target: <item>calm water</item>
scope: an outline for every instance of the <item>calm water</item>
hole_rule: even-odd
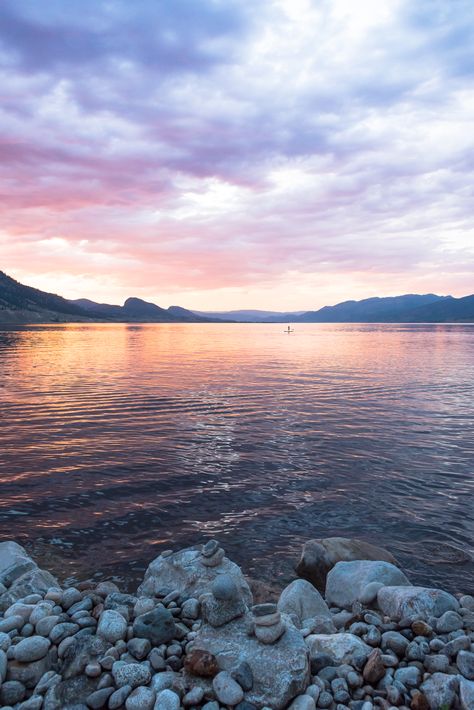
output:
[[[441,549],[432,540],[474,549],[474,327],[466,325],[303,325],[288,337],[280,325],[73,325],[35,326],[0,332],[0,539],[17,539],[63,578],[108,577],[129,580],[133,590],[149,561],[163,549],[178,548],[215,535],[249,574],[271,582],[290,579],[303,542],[312,537],[336,535],[357,536],[386,545],[403,563],[414,581],[474,592],[474,564],[433,564]]]

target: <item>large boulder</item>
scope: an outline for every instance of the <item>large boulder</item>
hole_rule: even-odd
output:
[[[274,710],[285,709],[293,698],[304,692],[309,682],[310,672],[308,653],[303,637],[286,616],[282,615],[287,626],[286,630],[275,644],[262,644],[253,636],[249,636],[249,627],[253,621],[250,614],[218,628],[206,624],[198,631],[193,644],[193,652],[198,651],[206,652],[216,658],[220,669],[234,673],[245,664],[249,666],[253,679],[252,689],[245,693],[245,700],[259,707],[269,706]],[[203,678],[198,679],[194,676],[189,676],[193,684],[198,683],[208,688],[210,681]]]
[[[52,587],[59,587],[58,581],[48,572],[39,568],[27,553],[25,549],[13,541],[0,542],[0,584],[6,587],[6,591],[0,595],[0,612],[5,610],[17,600],[30,594],[45,592]]]
[[[359,561],[339,562],[330,570],[327,576],[325,596],[328,604],[343,608],[350,609],[353,603],[358,600],[368,585],[374,583],[378,583],[388,586],[410,585],[409,580],[399,568],[388,562],[383,561],[357,560]]]
[[[332,616],[326,603],[320,594],[311,583],[303,579],[293,580],[281,593],[277,606],[279,611],[291,615],[296,615],[301,625],[305,620],[323,616],[321,617],[331,618]]]
[[[377,597],[377,602],[381,611],[392,619],[397,620],[409,617],[416,617],[420,619],[426,619],[431,616],[439,617],[447,611],[455,611],[459,610],[459,604],[455,597],[445,591],[438,589],[409,586],[387,586],[379,590]]]
[[[304,544],[301,556],[296,568],[298,576],[311,582],[319,591],[324,592],[327,574],[337,562],[343,561],[364,560],[386,561],[394,565],[398,565],[397,561],[391,553],[384,549],[362,540],[339,537],[329,537],[331,538],[313,539],[308,541]]]
[[[358,636],[350,633],[339,633],[335,634],[316,634],[310,635],[306,638],[306,642],[311,659],[320,654],[326,654],[334,659],[334,665],[347,664],[352,664],[354,657],[367,657],[373,649],[362,641]]]
[[[207,566],[203,563],[200,548],[194,547],[184,549],[171,554],[158,556],[147,568],[143,582],[138,589],[137,596],[144,596],[153,597],[161,592],[168,592],[179,590],[182,598],[197,598],[202,594],[210,592],[213,583],[217,576],[224,574],[232,577],[243,599],[247,605],[252,605],[252,595],[248,584],[239,566],[224,556],[218,566]]]

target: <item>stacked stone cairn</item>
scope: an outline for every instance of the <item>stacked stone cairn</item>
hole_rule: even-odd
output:
[[[325,574],[325,599],[307,579],[295,579],[282,593],[277,603],[254,604],[248,583],[237,565],[231,562],[216,541],[209,541],[203,547],[163,553],[151,564],[136,595],[124,594],[112,582],[82,583],[65,589],[47,572],[40,569],[21,547],[12,542],[0,543],[0,709],[5,710],[199,710],[315,710],[322,707],[332,710],[474,710],[474,596],[454,596],[442,590],[412,586],[398,566],[384,560],[338,560]]]

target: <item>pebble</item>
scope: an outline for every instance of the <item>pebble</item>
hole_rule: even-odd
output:
[[[443,634],[462,629],[463,624],[462,617],[454,611],[447,611],[436,621],[436,628],[437,632]]]
[[[222,671],[217,674],[213,680],[213,689],[218,700],[223,704],[234,706],[243,700],[244,694],[241,687],[232,677],[228,671]]]
[[[316,706],[314,699],[310,696],[306,694],[296,697],[290,705],[288,710],[315,710]]]
[[[124,640],[127,630],[127,623],[123,616],[119,612],[112,610],[104,610],[100,617],[97,629],[97,635],[101,637],[108,642],[112,644],[120,640]]]
[[[194,706],[199,705],[202,701],[204,697],[204,690],[201,686],[196,686],[190,690],[183,698],[182,704],[186,707]]]
[[[133,633],[135,637],[149,639],[152,645],[155,646],[171,641],[175,636],[176,627],[174,619],[170,611],[162,607],[157,607],[152,611],[148,612],[136,618],[133,624]]]
[[[30,638],[26,638],[18,643],[15,647],[15,659],[20,662],[27,663],[39,660],[45,657],[49,649],[51,644],[50,640],[41,636],[31,636]]]
[[[92,693],[86,698],[86,702],[87,706],[93,710],[98,710],[102,709],[113,692],[113,688],[105,688],[100,690],[97,690]]]
[[[64,622],[58,624],[54,626],[49,635],[50,640],[57,645],[64,639],[69,636],[73,635],[78,631],[80,627],[74,623],[70,623]]]
[[[110,710],[116,710],[125,704],[125,701],[132,691],[132,687],[129,685],[125,685],[113,692],[109,697],[108,706]]]
[[[18,615],[6,617],[4,619],[0,619],[0,632],[7,633],[16,629],[21,629],[24,624],[24,620],[22,616]]]
[[[401,668],[396,671],[394,676],[395,680],[401,683],[408,688],[414,688],[418,687],[421,681],[421,671],[415,666],[410,666],[405,668]]]
[[[147,664],[141,663],[126,663],[119,661],[112,666],[112,674],[118,687],[129,685],[133,688],[137,687],[141,685],[145,685],[149,683],[151,679],[151,673],[150,668]]]
[[[139,686],[133,690],[127,698],[125,704],[126,710],[152,710],[154,707],[156,698],[156,694],[154,690],[150,688],[142,686]]]
[[[318,699],[317,706],[319,708],[328,708],[332,705],[333,701],[333,697],[332,697],[331,693],[327,692],[328,691],[323,691],[320,695]]]
[[[460,650],[457,656],[456,662],[460,672],[463,676],[469,680],[474,680],[474,653],[466,650]]]
[[[233,670],[231,674],[233,678],[241,687],[245,691],[249,691],[252,689],[254,681],[252,670],[250,666],[247,662],[243,661],[239,665],[236,669]]]
[[[158,693],[154,707],[154,710],[179,710],[180,706],[180,699],[178,695],[174,692],[168,689],[165,689]]]
[[[21,682],[14,680],[4,681],[0,687],[0,703],[5,706],[12,706],[20,702],[24,699],[26,692],[26,688]]]
[[[183,603],[182,608],[182,617],[188,619],[195,620],[199,617],[200,605],[200,601],[194,598],[190,598]]]
[[[61,597],[59,601],[62,607],[67,610],[74,604],[82,600],[82,595],[80,591],[73,587],[67,589],[63,592]]]

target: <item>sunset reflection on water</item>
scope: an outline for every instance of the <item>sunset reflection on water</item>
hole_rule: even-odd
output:
[[[454,589],[468,575],[474,581],[472,565],[432,567],[423,557],[421,541],[434,538],[470,548],[474,529],[474,512],[472,508],[474,445],[474,328],[466,325],[300,325],[291,336],[283,334],[284,325],[216,324],[103,325],[75,324],[0,330],[0,538],[31,544],[40,558],[46,556],[61,575],[130,577],[132,589],[149,561],[161,549],[183,546],[211,536],[219,536],[228,552],[250,572],[271,581],[276,576],[290,577],[302,543],[308,538],[333,535],[359,536],[389,546],[421,583],[440,581]]]

